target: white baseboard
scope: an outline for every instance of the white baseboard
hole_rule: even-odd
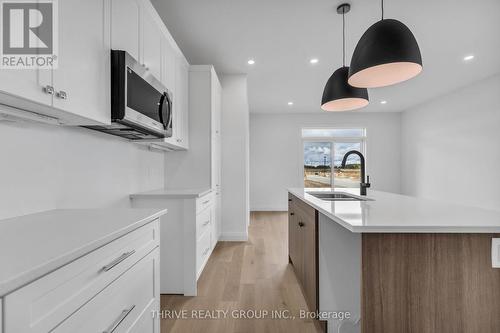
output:
[[[247,241],[248,239],[248,234],[243,232],[224,232],[220,235],[219,240],[220,241]]]

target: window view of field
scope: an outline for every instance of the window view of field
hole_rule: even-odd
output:
[[[360,179],[360,170],[359,157],[352,155],[348,158],[346,168],[341,168],[341,164],[344,154],[351,150],[361,150],[361,142],[348,143],[328,142],[304,142],[304,187],[313,188],[327,188],[332,187],[332,147],[333,149],[333,186],[337,188],[346,188],[359,187]]]

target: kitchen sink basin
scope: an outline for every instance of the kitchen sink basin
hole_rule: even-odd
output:
[[[369,199],[360,197],[345,193],[333,192],[309,192],[307,193],[311,195],[322,200],[329,201],[366,201],[371,199]]]

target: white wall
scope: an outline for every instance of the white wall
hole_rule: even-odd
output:
[[[487,79],[406,111],[402,115],[402,190],[406,194],[433,199],[437,199],[485,208],[500,209],[500,178],[498,174],[500,162],[500,74]]]
[[[247,229],[249,221],[249,110],[247,92],[247,75],[221,75],[222,96],[221,135],[222,145],[222,232],[221,236],[222,240],[246,240],[248,236]]]
[[[96,207],[113,206],[129,206],[128,194],[162,187],[164,179],[164,166],[163,153],[151,152],[118,138],[81,128],[69,128],[31,123],[12,123],[0,122],[0,219],[58,208]]]
[[[251,210],[287,210],[287,198],[286,189],[290,187],[303,187],[303,176],[301,172],[303,167],[301,132],[301,127],[367,127],[367,173],[374,189],[399,193],[400,187],[400,113],[384,113],[348,112],[346,113],[285,114],[251,114],[250,119],[250,206]]]

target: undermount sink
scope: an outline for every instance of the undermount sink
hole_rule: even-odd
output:
[[[319,199],[327,201],[365,201],[372,200],[367,198],[363,198],[345,193],[333,192],[309,192],[307,193]]]

